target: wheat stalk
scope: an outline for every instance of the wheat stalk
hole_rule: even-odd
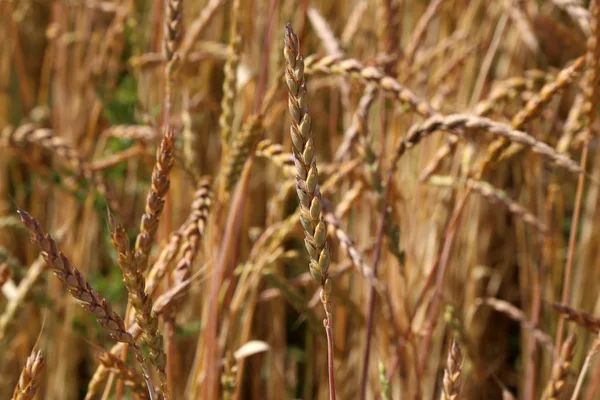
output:
[[[333,340],[331,332],[332,315],[330,296],[331,292],[331,281],[328,273],[331,257],[330,251],[327,241],[327,225],[323,217],[321,195],[318,183],[318,174],[311,125],[311,118],[308,112],[306,80],[304,74],[304,60],[300,50],[300,46],[298,38],[293,31],[290,25],[286,25],[284,44],[284,55],[286,62],[285,79],[288,87],[289,99],[289,109],[292,119],[290,130],[293,152],[296,163],[296,186],[300,204],[300,221],[305,233],[305,245],[311,259],[309,269],[313,277],[321,286],[320,298],[327,316],[324,322],[328,338],[328,356],[330,391],[331,400],[336,399],[333,369]]]

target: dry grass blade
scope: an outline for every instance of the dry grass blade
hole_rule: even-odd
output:
[[[577,310],[567,305],[558,303],[552,303],[552,307],[559,313],[570,321],[574,322],[579,325],[584,327],[593,332],[596,333],[600,332],[600,320],[594,316],[588,313],[583,311]]]
[[[396,156],[398,158],[407,150],[418,144],[422,139],[438,130],[442,131],[453,132],[464,131],[465,133],[486,132],[501,137],[529,148],[534,152],[556,165],[564,168],[571,172],[578,174],[584,173],[577,163],[565,156],[558,153],[551,147],[544,143],[537,140],[523,131],[515,130],[505,124],[499,123],[486,118],[474,116],[466,114],[452,114],[447,116],[439,115],[433,116],[421,124],[417,124],[412,127],[404,139],[401,140],[397,147]]]
[[[560,395],[566,384],[566,380],[571,370],[571,365],[575,352],[576,336],[572,333],[561,346],[560,353],[558,358],[552,367],[551,377],[542,396],[542,400],[556,400],[560,398]]]
[[[460,347],[454,339],[448,353],[447,364],[444,373],[442,388],[442,392],[440,396],[440,400],[456,400],[460,393],[460,386],[462,371],[463,356]]]
[[[31,354],[27,359],[26,364],[23,368],[18,382],[13,393],[12,400],[32,400],[35,396],[40,383],[41,374],[44,368],[45,361],[41,351],[33,350]]]

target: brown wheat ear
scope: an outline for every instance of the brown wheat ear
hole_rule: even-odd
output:
[[[27,359],[25,366],[23,368],[18,382],[13,393],[12,400],[28,400],[33,399],[39,386],[41,375],[45,362],[41,351],[33,350],[31,354]]]
[[[542,400],[555,400],[560,398],[560,395],[566,383],[566,380],[570,371],[575,350],[576,338],[575,334],[571,334],[563,344],[561,347],[559,357],[553,365],[550,379],[542,396]]]
[[[68,290],[74,298],[80,301],[84,309],[93,315],[101,326],[108,330],[111,337],[117,341],[129,344],[142,368],[151,397],[154,398],[153,386],[149,376],[148,369],[140,348],[135,342],[132,336],[126,329],[122,319],[99,293],[94,290],[77,268],[72,265],[68,259],[58,248],[54,239],[43,231],[38,221],[26,212],[19,209],[17,211],[22,221],[29,231],[31,242],[41,250],[41,254],[48,266],[59,280],[65,284]]]
[[[123,273],[123,279],[127,288],[129,301],[135,310],[135,318],[142,331],[142,340],[149,350],[148,357],[157,370],[161,384],[161,389],[163,393],[167,393],[166,386],[166,356],[163,349],[163,339],[158,326],[158,319],[152,310],[153,304],[151,297],[146,292],[145,279],[141,272],[137,269],[133,252],[130,247],[130,243],[124,228],[118,225],[110,212],[108,215],[111,232],[110,234],[113,245],[117,251],[117,258],[118,264]]]
[[[460,391],[460,383],[462,372],[462,364],[463,356],[460,347],[457,342],[453,340],[449,353],[448,352],[447,366],[444,372],[442,392],[439,400],[454,400],[458,398]]]

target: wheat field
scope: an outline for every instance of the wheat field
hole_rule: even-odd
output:
[[[0,0],[0,399],[209,399],[495,399],[600,399],[600,216],[599,88],[600,72],[600,0]]]

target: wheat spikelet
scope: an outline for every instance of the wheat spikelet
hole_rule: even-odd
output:
[[[292,119],[290,131],[293,145],[293,153],[296,165],[296,174],[297,190],[300,202],[300,220],[306,235],[305,244],[311,259],[310,266],[310,271],[314,278],[325,289],[328,278],[328,271],[330,260],[330,251],[327,242],[327,225],[323,217],[321,195],[318,184],[318,173],[312,136],[311,121],[308,111],[306,89],[306,83],[304,75],[304,61],[299,49],[299,41],[289,25],[286,28],[284,54],[287,64],[285,76],[289,92],[289,108]],[[327,289],[325,295],[329,294]]]
[[[58,250],[56,243],[50,235],[44,233],[38,221],[26,212],[19,209],[18,213],[24,224],[30,232],[30,240],[41,250],[41,254],[48,266],[59,280],[65,284],[68,290],[74,298],[80,301],[84,309],[94,316],[100,325],[108,330],[110,336],[116,341],[128,344],[133,350],[136,358],[142,367],[145,381],[153,398],[153,389],[146,364],[140,349],[134,341],[132,335],[125,329],[125,325],[122,319],[112,308],[91,286],[79,271],[73,266],[65,255]]]
[[[145,210],[140,223],[140,231],[137,237],[135,245],[135,255],[136,267],[142,274],[147,268],[149,252],[159,224],[159,219],[164,207],[165,198],[170,186],[170,180],[169,176],[174,162],[174,136],[172,131],[167,127],[165,134],[162,138],[156,153],[156,162],[152,173],[151,186],[147,196]]]
[[[376,67],[366,67],[359,61],[355,59],[343,59],[333,56],[327,56],[320,59],[310,57],[305,60],[304,73],[308,75],[317,72],[329,74],[353,77],[357,78],[368,84],[372,84],[376,86],[381,90],[391,95],[402,104],[407,104],[412,110],[425,117],[430,117],[436,113],[432,106],[408,89],[403,86],[395,79],[386,75]]]
[[[240,21],[240,0],[234,0],[232,6],[229,39],[227,50],[227,59],[224,66],[223,96],[221,103],[221,114],[219,118],[220,133],[223,147],[226,151],[231,138],[234,113],[234,102],[236,93],[237,71],[237,67],[239,63],[239,55],[241,39],[238,32]]]
[[[463,358],[462,353],[457,341],[453,340],[451,347],[448,353],[447,365],[444,371],[442,390],[440,397],[441,400],[456,400],[460,393],[460,384],[462,372],[462,364]]]
[[[25,365],[23,368],[18,382],[13,393],[12,400],[31,400],[34,398],[40,383],[41,374],[44,368],[45,361],[43,355],[40,351],[33,350],[29,357],[28,357]]]
[[[130,247],[130,243],[124,228],[118,225],[109,212],[109,221],[111,240],[117,252],[117,258],[118,264],[123,273],[123,280],[127,288],[128,294],[129,302],[135,309],[135,319],[142,331],[142,339],[149,350],[148,357],[157,370],[161,384],[161,391],[166,394],[166,356],[163,349],[163,339],[158,326],[158,318],[152,312],[153,306],[151,297],[146,292],[145,279],[141,272],[137,268],[133,252]]]
[[[596,333],[600,332],[600,320],[594,316],[588,313],[583,311],[577,310],[564,304],[556,303],[552,303],[552,307],[558,312],[569,320],[577,324],[586,328],[591,331]]]
[[[223,174],[225,181],[226,190],[231,190],[238,181],[240,177],[245,164],[249,157],[255,149],[256,145],[261,138],[264,130],[263,125],[263,120],[262,115],[252,115],[247,120],[241,130],[236,136],[229,155],[228,156],[227,163]]]
[[[183,237],[183,233],[189,224],[189,220],[186,220],[179,229],[172,233],[168,242],[161,250],[156,260],[149,271],[146,282],[146,290],[149,295],[153,295],[162,279],[169,268],[170,264],[174,261],[179,251]]]
[[[180,284],[190,279],[191,275],[191,268],[199,248],[200,241],[205,232],[208,216],[212,202],[211,180],[205,177],[199,184],[194,196],[191,213],[188,219],[189,223],[183,233],[183,243],[181,249],[182,257],[176,266],[173,273],[175,284]]]
[[[179,45],[179,42],[181,38],[181,25],[183,4],[183,0],[166,0],[166,11],[164,33],[165,31],[165,37],[163,41],[164,49],[163,49],[167,63],[170,63],[173,59]]]
[[[566,381],[571,369],[571,365],[575,351],[576,336],[572,333],[562,345],[559,356],[552,367],[551,377],[542,395],[542,400],[557,400],[561,398],[560,395],[566,383]]]
[[[537,140],[526,133],[518,130],[513,129],[505,124],[499,123],[486,118],[474,116],[466,114],[451,114],[445,116],[437,115],[430,118],[421,124],[416,124],[412,126],[405,138],[401,139],[396,151],[396,158],[399,158],[408,149],[412,148],[417,144],[425,137],[438,130],[445,131],[457,131],[461,130],[466,133],[475,132],[486,132],[509,140],[529,148],[534,152],[538,154],[548,161],[569,171],[578,174],[584,173],[576,162],[558,153],[552,148],[546,144]]]

